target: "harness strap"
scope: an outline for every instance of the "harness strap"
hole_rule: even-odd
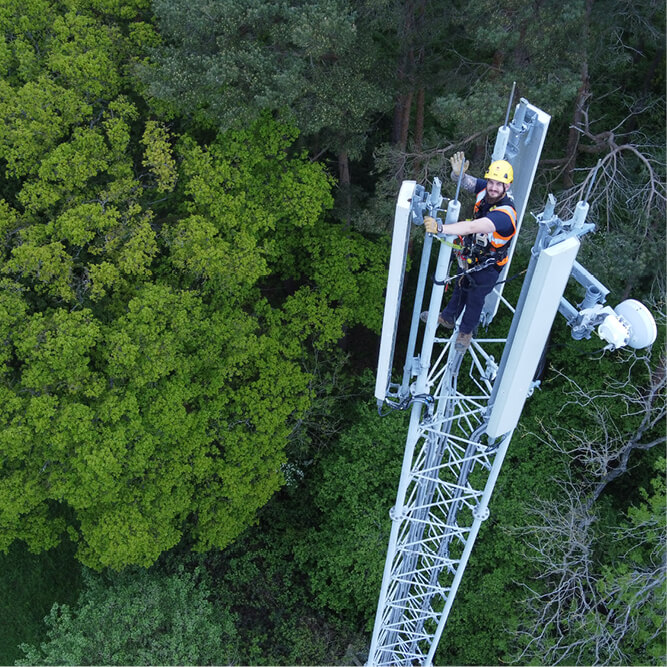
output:
[[[469,274],[474,272],[479,271],[495,264],[495,258],[491,257],[484,262],[477,264],[473,265],[469,268],[463,271],[459,272],[452,276],[442,281],[439,281],[434,279],[433,284],[440,286],[445,286],[450,282],[458,278],[461,278]]]

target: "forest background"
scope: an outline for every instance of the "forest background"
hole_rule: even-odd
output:
[[[379,418],[371,395],[394,205],[401,179],[449,181],[448,156],[465,149],[475,175],[484,170],[512,88],[553,116],[529,209],[538,213],[552,191],[564,218],[583,193],[596,163],[602,161],[589,203],[597,231],[585,239],[579,260],[612,290],[612,305],[629,296],[643,300],[658,319],[659,337],[651,351],[602,353],[600,340],[573,341],[561,317],[555,322],[543,384],[527,403],[436,658],[436,664],[665,664],[665,325],[665,8],[657,0],[465,1],[449,0],[186,0],[3,0],[0,4],[0,361],[0,555],[1,663],[29,664],[359,664],[366,659],[407,425],[402,413]],[[526,266],[534,228],[526,217],[513,268]],[[520,280],[505,290],[516,298]]]

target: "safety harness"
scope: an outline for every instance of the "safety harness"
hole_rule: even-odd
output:
[[[473,211],[473,219],[478,219],[487,216],[490,212],[497,211],[507,214],[511,221],[513,229],[511,235],[503,236],[496,231],[492,233],[481,233],[468,235],[459,238],[458,250],[456,251],[459,267],[464,270],[479,266],[480,269],[494,264],[498,267],[502,267],[508,260],[510,241],[516,232],[516,226],[517,214],[512,199],[506,195],[497,204],[491,205],[485,201],[486,187],[477,193],[476,202]]]

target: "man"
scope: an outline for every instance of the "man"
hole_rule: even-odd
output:
[[[463,170],[462,187],[466,190],[477,194],[473,212],[473,219],[447,225],[445,230],[448,235],[458,235],[460,248],[456,252],[459,265],[459,270],[451,299],[439,316],[438,323],[448,329],[453,329],[459,316],[463,313],[455,346],[456,351],[465,353],[473,337],[473,332],[479,321],[486,296],[493,290],[503,265],[507,262],[510,241],[516,232],[517,213],[512,198],[507,194],[513,179],[513,167],[504,159],[490,163],[484,179],[477,179],[465,173],[470,165],[461,151],[449,159],[452,167],[451,178],[456,181]],[[433,217],[425,217],[425,230],[430,233],[442,233],[444,225]],[[422,312],[421,319],[425,322],[429,312]]]

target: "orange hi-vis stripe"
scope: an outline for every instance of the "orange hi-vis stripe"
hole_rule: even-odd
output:
[[[511,234],[507,236],[503,236],[496,231],[488,235],[489,242],[492,247],[497,250],[504,247],[516,233],[517,215],[516,209],[512,206],[507,204],[501,206],[491,207],[488,212],[497,211],[507,214],[512,224],[513,230]],[[474,214],[478,213],[482,202],[486,194],[486,187],[477,193],[476,200],[474,207]],[[508,255],[501,260],[497,262],[497,266],[502,266],[510,260]]]
[[[497,232],[493,232],[493,237],[504,242],[505,242],[512,238],[516,232],[516,225],[517,215],[516,211],[513,207],[508,205],[504,205],[496,208],[492,208],[490,212],[493,211],[500,211],[506,214],[510,218],[513,228],[513,230],[511,234],[507,236],[503,236]]]

